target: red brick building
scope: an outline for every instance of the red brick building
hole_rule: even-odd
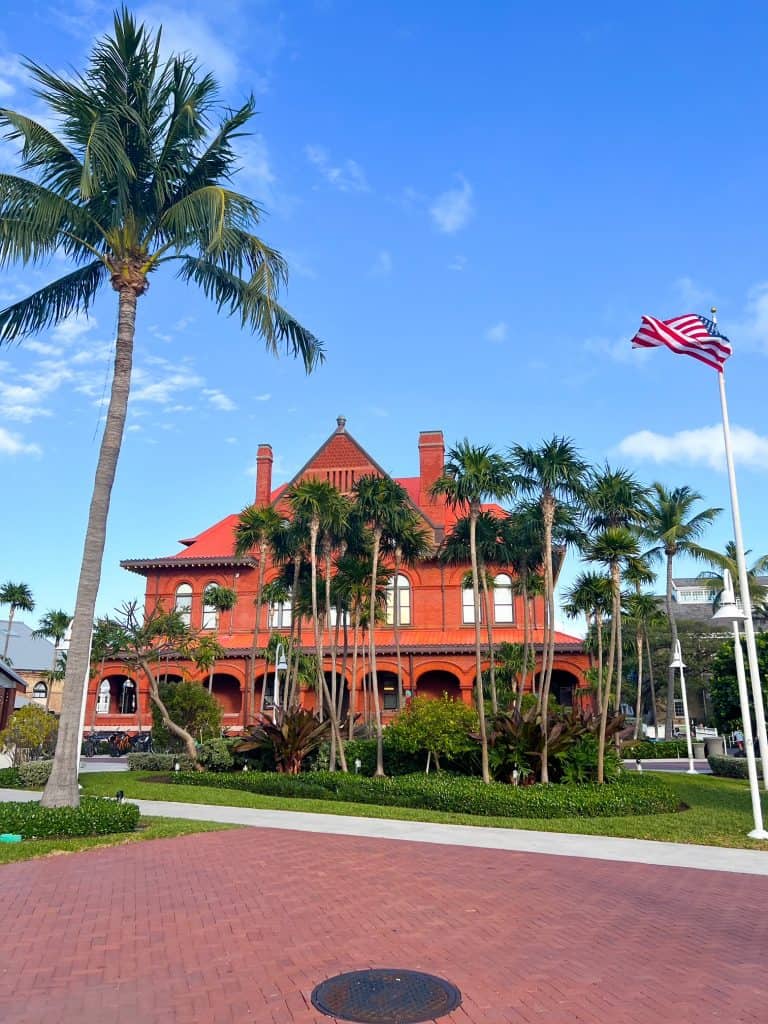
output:
[[[258,559],[234,556],[234,537],[238,514],[234,512],[193,538],[180,541],[184,549],[172,556],[122,561],[121,566],[146,578],[146,607],[177,608],[194,629],[216,629],[227,656],[216,663],[212,690],[224,709],[224,725],[233,732],[246,726],[246,686],[248,653],[254,638]],[[392,599],[397,584],[404,690],[415,696],[439,697],[443,692],[471,704],[475,675],[474,635],[472,591],[462,587],[469,566],[446,566],[431,558],[414,568],[406,567],[389,583]],[[111,663],[90,682],[85,723],[86,731],[150,729],[151,711],[146,679],[129,677],[120,663]],[[325,478],[343,492],[349,492],[361,475],[387,473],[347,431],[344,417],[339,417],[335,431],[290,482],[307,477]],[[442,472],[446,455],[442,431],[421,432],[418,443],[419,475],[399,479],[438,545],[452,527],[457,514],[429,493],[432,485]],[[557,632],[552,692],[561,703],[570,704],[583,684],[588,661],[578,638]],[[498,569],[493,594],[494,642],[522,643],[522,599],[513,594],[510,573]],[[388,601],[387,622],[377,625],[377,664],[381,703],[388,718],[397,712],[394,618],[395,600]],[[271,503],[279,507],[289,484],[272,489],[272,448],[265,444],[258,448],[255,504]],[[290,605],[262,607],[258,643],[263,650],[273,632],[290,632]],[[204,605],[204,592],[211,583],[232,588],[239,597],[233,610],[220,615]],[[205,679],[188,664],[169,662],[160,672],[170,678]],[[275,666],[260,662],[256,672],[256,708],[264,686],[271,686]],[[543,637],[543,600],[531,600],[535,644],[540,648]],[[363,676],[369,668],[360,658],[354,688],[356,711],[361,710]],[[278,576],[278,569],[267,563],[265,583]],[[301,703],[313,707],[314,693],[305,690]],[[304,630],[303,646],[312,650],[311,630]],[[347,663],[345,685],[349,692],[352,667]],[[500,514],[501,509],[492,505],[485,507]]]

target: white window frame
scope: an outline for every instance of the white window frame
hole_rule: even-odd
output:
[[[106,715],[110,713],[111,697],[111,685],[109,679],[105,679],[100,682],[97,693],[96,715]]]
[[[351,626],[351,617],[349,611],[342,611],[340,615],[337,608],[332,606],[330,610],[330,627],[335,629],[338,620],[340,626]]]
[[[192,588],[189,583],[183,582],[176,588],[175,597],[174,609],[180,616],[185,626],[190,627],[191,625],[193,593]]]
[[[401,573],[388,581],[386,591],[386,625],[395,625],[396,593],[397,587],[397,595],[398,625],[412,625],[411,583],[406,575]]]
[[[505,573],[500,573],[495,577],[493,593],[494,621],[499,624],[513,624],[515,620],[514,596],[511,577]],[[502,596],[506,599],[501,600]]]
[[[47,700],[48,696],[48,685],[43,681],[39,681],[33,685],[33,699],[40,700]],[[39,688],[42,688],[42,692],[38,692]]]
[[[291,606],[291,600],[283,602],[273,602],[269,608],[269,629],[286,629],[290,628],[292,611]]]
[[[475,620],[474,613],[474,596],[473,587],[471,584],[467,587],[462,585],[462,623],[466,625],[474,624]],[[483,617],[482,598],[480,604],[480,620],[482,623]]]
[[[219,626],[219,611],[213,606],[206,603],[205,594],[212,587],[217,587],[220,585],[214,581],[211,581],[205,585],[203,592],[203,605],[201,630],[217,630]]]

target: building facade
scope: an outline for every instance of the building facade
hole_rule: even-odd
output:
[[[262,659],[256,669],[256,693],[251,707],[246,692],[249,654],[257,628],[259,649],[265,650],[271,635],[290,633],[290,604],[263,606],[259,623],[255,623],[259,556],[237,557],[234,553],[238,513],[232,513],[194,537],[182,540],[183,550],[171,556],[124,560],[121,566],[146,578],[145,607],[176,609],[194,630],[215,631],[227,655],[216,663],[211,689],[222,706],[224,727],[234,733],[249,725],[273,685],[275,666]],[[475,681],[474,614],[472,592],[463,585],[470,565],[446,566],[433,556],[412,567],[403,568],[389,584],[386,620],[376,626],[377,668],[380,701],[386,721],[398,712],[394,613],[398,611],[403,689],[407,696],[439,697],[445,693],[470,705]],[[272,488],[273,449],[265,444],[258,447],[255,505],[271,504],[281,512],[287,510],[286,494],[290,485],[308,477],[326,479],[344,493],[350,492],[358,478],[370,474],[388,474],[346,430],[346,420],[339,416],[336,429],[287,486]],[[127,673],[119,661],[103,664],[89,684],[84,731],[147,730],[152,726],[147,679]],[[445,449],[442,431],[421,432],[418,443],[419,475],[399,479],[437,547],[456,522],[456,513],[430,491],[444,469]],[[552,692],[561,703],[578,705],[586,700],[585,673],[589,665],[580,639],[557,632]],[[492,600],[494,643],[523,643],[523,600],[514,594],[511,572],[496,568]],[[352,711],[361,714],[369,670],[364,656],[359,659],[354,680],[350,659],[337,658],[337,671],[343,680],[345,709],[353,692]],[[233,610],[219,614],[205,604],[204,593],[212,583],[233,589],[239,597]],[[157,671],[169,680],[189,679],[208,684],[208,673],[196,672],[189,663],[168,660]],[[543,634],[543,600],[535,597],[530,603],[538,665]],[[316,700],[310,688],[301,692],[301,705],[313,709]],[[304,628],[302,646],[313,653],[312,628]],[[265,570],[266,584],[278,576],[279,569],[268,560]],[[325,651],[330,647],[330,633],[325,633]],[[497,505],[484,507],[501,514]],[[330,655],[324,667],[330,672]]]

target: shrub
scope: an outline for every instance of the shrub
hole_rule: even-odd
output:
[[[679,802],[673,790],[662,780],[649,775],[622,773],[616,782],[606,785],[537,785],[526,787],[514,787],[500,783],[483,784],[479,779],[445,774],[417,775],[378,779],[339,773],[316,772],[306,776],[292,776],[254,772],[233,774],[193,773],[173,776],[172,781],[181,784],[218,787],[292,798],[304,798],[417,808],[483,816],[539,818],[624,816],[638,814],[666,813],[677,810]]]
[[[202,743],[198,751],[198,761],[210,771],[221,772],[230,770],[234,764],[234,760],[230,751],[230,746],[224,738],[213,738]]]
[[[163,684],[159,687],[160,696],[168,711],[170,719],[191,734],[201,740],[218,737],[221,731],[222,710],[216,698],[203,686],[198,683],[179,682]],[[182,751],[184,747],[183,741],[172,734],[164,727],[158,708],[153,704],[152,708],[153,720],[152,734],[154,743],[161,748],[171,751]]]
[[[687,757],[687,745],[685,740],[653,741],[631,741],[622,745],[622,756],[629,758],[654,759],[662,759]]]
[[[713,775],[717,776],[742,779],[748,778],[748,763],[746,758],[741,758],[717,756],[711,755],[707,759]],[[759,757],[756,761],[757,773],[759,777],[763,777]]]
[[[179,762],[180,770],[185,772],[194,769],[194,764],[187,754],[161,753],[130,753],[127,758],[129,770],[136,771],[148,771],[173,772],[175,762]]]
[[[271,750],[279,773],[300,774],[304,760],[320,747],[331,732],[331,723],[329,719],[321,720],[310,711],[302,708],[276,711],[274,723],[267,715],[262,715],[258,724],[249,731],[240,742],[233,746],[233,752],[239,754],[255,751]]]
[[[471,750],[476,744],[469,735],[477,728],[477,715],[474,709],[444,694],[439,700],[416,697],[387,729],[387,744],[391,751],[414,755],[423,752],[431,752],[437,768],[440,768],[440,758],[447,759],[458,756]]]
[[[22,788],[22,785],[18,769],[13,767],[2,769],[0,769],[0,788]]]
[[[139,808],[134,804],[126,803],[120,804],[115,801],[102,798],[89,797],[83,799],[78,807],[43,808],[36,801],[21,803],[0,803],[0,831],[20,834],[25,838],[41,838],[57,836],[81,836],[128,832],[134,831],[139,821]]]
[[[589,733],[582,736],[565,751],[557,756],[562,782],[568,784],[596,783],[599,739],[595,734]],[[621,771],[621,762],[614,746],[608,743],[604,753],[604,778],[606,782],[615,781]]]
[[[55,748],[58,729],[58,722],[55,716],[45,711],[43,707],[33,704],[29,704],[12,713],[6,728],[0,735],[0,745],[13,751],[14,767],[27,760],[31,755],[52,754]]]
[[[20,781],[24,786],[33,788],[45,786],[50,775],[53,763],[52,759],[27,762],[19,766],[18,770]]]

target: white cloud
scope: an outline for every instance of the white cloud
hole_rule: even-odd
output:
[[[507,338],[508,332],[508,326],[506,322],[500,321],[487,329],[485,333],[486,339],[492,342],[497,343],[503,342]]]
[[[165,405],[170,404],[177,394],[182,391],[201,387],[204,383],[202,378],[188,370],[182,368],[174,372],[170,372],[161,379],[146,383],[136,389],[131,397],[133,402],[147,401]],[[134,373],[134,380],[140,382],[148,379],[148,373],[139,369]]]
[[[58,356],[62,354],[63,349],[59,347],[32,339],[24,342],[24,349],[45,356]]]
[[[162,50],[164,58],[172,54],[189,54],[197,57],[205,68],[213,72],[220,84],[226,88],[235,84],[240,70],[235,50],[226,37],[201,17],[191,12],[188,5],[179,7],[162,4],[148,4],[133,12],[139,22],[146,22],[153,26],[162,26]]]
[[[704,313],[704,306],[710,306],[715,296],[709,291],[702,288],[691,278],[687,276],[682,276],[674,282],[674,288],[680,300],[686,308],[682,312],[689,312]]]
[[[236,444],[238,442],[238,438],[233,436],[232,436],[225,438],[225,443],[232,445]]]
[[[457,175],[461,186],[445,191],[436,197],[430,209],[430,213],[435,224],[441,232],[451,234],[466,226],[474,211],[472,200],[473,196],[473,190],[469,182],[463,176]]]
[[[41,449],[37,444],[24,442],[22,438],[17,434],[12,433],[0,426],[0,455],[16,456],[17,455],[41,455]]]
[[[93,330],[97,325],[97,321],[94,317],[89,318],[79,315],[73,315],[60,322],[51,332],[54,339],[64,344],[71,344],[85,334]]]
[[[583,345],[585,351],[621,364],[637,364],[648,358],[651,353],[648,349],[634,349],[631,344],[632,333],[630,331],[625,335],[617,338],[593,337],[586,339]]]
[[[369,275],[375,277],[384,277],[389,275],[392,270],[392,258],[391,253],[387,250],[380,250],[374,262],[369,271]]]
[[[457,255],[448,266],[448,269],[458,272],[463,272],[467,265],[467,258],[462,255]]]
[[[203,389],[203,394],[208,398],[211,405],[216,409],[222,411],[234,411],[237,407],[235,403],[231,398],[221,391],[217,389]]]
[[[722,426],[716,425],[680,431],[667,436],[648,430],[639,431],[624,438],[617,447],[619,453],[637,460],[658,463],[702,464],[719,471],[725,469],[725,459]],[[762,436],[747,428],[732,426],[732,440],[735,460],[738,465],[760,470],[768,469],[768,437]]]
[[[253,400],[262,402],[271,400],[271,393],[264,393],[259,395],[254,396]]]
[[[326,149],[318,145],[306,145],[305,154],[310,163],[317,168],[326,181],[341,192],[366,192],[370,191],[365,174],[361,166],[353,159],[344,160],[340,164],[335,165]]]
[[[768,353],[768,282],[763,282],[755,285],[749,290],[743,317],[739,320],[722,325],[725,333],[729,336],[737,351],[743,346],[747,348],[756,349]]]

